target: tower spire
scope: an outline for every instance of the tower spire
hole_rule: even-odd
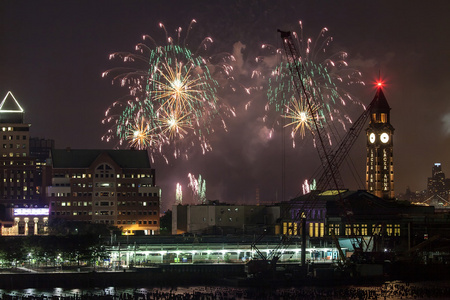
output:
[[[366,130],[367,136],[367,153],[366,176],[366,187],[369,192],[381,198],[390,199],[394,198],[394,180],[393,157],[393,137],[394,129],[390,122],[390,107],[383,92],[381,81],[377,83],[377,89],[372,108],[370,112],[370,123]]]

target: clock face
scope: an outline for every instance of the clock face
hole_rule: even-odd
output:
[[[375,134],[374,133],[370,133],[369,138],[370,143],[374,143],[375,141]]]
[[[382,143],[387,143],[389,140],[389,135],[387,133],[383,133],[380,135],[380,139]]]

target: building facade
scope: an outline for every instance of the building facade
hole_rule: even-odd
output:
[[[370,114],[370,120],[368,128],[366,129],[367,139],[366,183],[366,189],[371,193],[381,198],[388,199],[392,199],[395,197],[394,190],[394,170],[393,147],[393,139],[394,129],[390,122],[390,107],[385,97],[381,86],[378,86],[373,105]]]
[[[159,233],[160,194],[160,188],[155,185],[155,170],[151,168],[148,153],[144,150],[76,150],[68,148],[63,150],[59,149],[52,149],[50,158],[44,171],[44,184],[46,188],[46,199],[50,205],[50,220],[61,219],[68,221],[78,221],[103,224],[119,227],[124,234],[138,234],[153,235]]]
[[[286,202],[281,203],[281,211],[286,213],[281,216],[283,231],[284,235],[302,235],[300,217],[305,217],[306,232],[309,246],[321,246],[333,243],[332,232],[339,240],[341,246],[353,251],[354,243],[361,242],[364,250],[375,251],[384,251],[384,249],[406,249],[410,246],[424,241],[424,236],[428,231],[431,235],[431,224],[436,219],[434,207],[412,205],[408,202],[403,202],[381,198],[362,190],[355,191],[343,190],[339,195],[334,191],[312,192],[316,195],[304,195]]]
[[[248,234],[261,233],[265,230],[273,231],[275,220],[279,218],[280,213],[279,206],[238,205],[227,204],[216,201],[207,201],[207,203],[200,205],[174,205],[172,208],[172,234],[194,233],[197,234],[215,234],[219,235],[234,234]]]

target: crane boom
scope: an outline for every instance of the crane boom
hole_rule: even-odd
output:
[[[332,184],[334,188],[339,189],[343,188],[343,186],[338,167],[333,164],[333,160],[331,156],[331,145],[323,139],[328,135],[325,128],[319,125],[312,109],[313,104],[321,105],[321,103],[316,103],[316,101],[309,91],[306,88],[302,79],[306,80],[311,76],[302,61],[295,46],[290,32],[278,30],[281,34],[281,38],[283,39],[283,45],[285,50],[289,68],[294,82],[294,88],[299,98],[304,98],[307,104],[309,112],[314,122],[315,132],[319,144],[316,148],[324,171],[323,175],[325,176],[323,183]]]

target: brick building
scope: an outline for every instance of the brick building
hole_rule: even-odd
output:
[[[68,148],[66,149],[52,149],[50,158],[44,171],[44,184],[46,191],[46,200],[50,205],[50,220],[59,219],[70,221],[79,221],[112,225],[121,228],[124,234],[142,234],[151,235],[159,233],[160,192],[160,188],[155,185],[155,170],[151,168],[148,153],[144,150],[77,150]]]

